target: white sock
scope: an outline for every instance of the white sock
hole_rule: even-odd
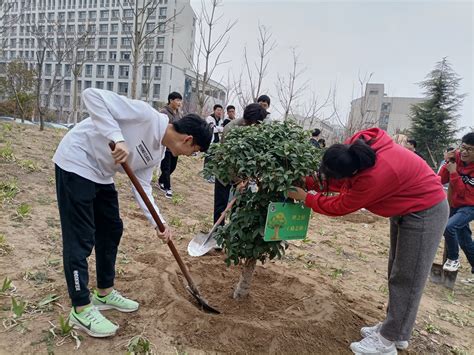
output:
[[[385,338],[379,333],[379,338],[384,345],[386,346],[390,346],[393,342]]]

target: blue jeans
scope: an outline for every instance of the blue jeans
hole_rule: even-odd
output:
[[[455,208],[451,208],[450,213],[450,217],[444,233],[444,235],[447,247],[447,257],[451,260],[458,260],[459,256],[459,245],[464,252],[471,266],[473,274],[474,272],[474,242],[472,239],[472,233],[469,227],[469,222],[474,220],[474,206],[464,206],[466,207]]]

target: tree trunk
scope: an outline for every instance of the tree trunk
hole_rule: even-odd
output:
[[[134,48],[134,56],[132,66],[132,75],[131,92],[131,96],[132,100],[137,98],[137,93],[138,73],[138,68],[139,66],[138,59],[139,52],[137,48]]]
[[[73,74],[73,99],[72,118],[72,122],[74,125],[77,124],[77,105],[78,107],[77,98],[77,93],[78,77],[79,76],[74,73]]]
[[[251,283],[256,265],[257,259],[252,258],[246,260],[243,266],[242,272],[238,283],[233,295],[233,299],[242,298],[247,296],[250,290]]]

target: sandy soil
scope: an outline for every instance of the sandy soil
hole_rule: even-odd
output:
[[[239,276],[239,267],[225,267],[223,254],[193,258],[186,254],[187,243],[197,231],[209,229],[211,222],[213,187],[199,176],[203,161],[198,157],[181,158],[173,178],[174,198],[168,201],[157,189],[157,202],[168,221],[176,230],[176,244],[202,294],[223,313],[219,315],[206,314],[198,309],[185,289],[186,283],[166,246],[159,242],[133,199],[126,176],[119,176],[116,181],[125,228],[117,263],[117,290],[140,301],[141,309],[131,315],[107,310],[106,315],[121,326],[114,338],[97,340],[84,335],[79,349],[75,350],[75,342],[71,337],[51,336],[50,329],[54,328],[57,335],[60,315],[67,316],[70,307],[61,266],[61,238],[54,184],[54,168],[51,157],[64,132],[49,129],[43,132],[25,126],[0,123],[0,285],[7,276],[16,287],[0,294],[0,353],[81,353],[88,354],[125,353],[128,341],[138,334],[146,337],[156,352],[177,354],[226,353],[338,354],[349,353],[348,345],[359,338],[359,327],[382,320],[387,297],[386,268],[389,238],[387,220],[362,212],[341,218],[329,218],[313,214],[309,242],[291,242],[284,259],[257,266],[251,296],[238,302],[230,297]],[[474,287],[458,282],[454,292],[428,282],[420,309],[415,330],[407,353],[472,353],[474,346]],[[15,320],[11,311],[12,297],[27,302],[25,313]],[[18,187],[18,193],[10,199],[3,194],[7,183]],[[90,258],[91,286],[95,285],[95,262],[93,254]],[[57,295],[59,299],[43,306],[37,304],[49,295]],[[18,212],[20,204],[26,204],[30,211],[25,216]],[[466,266],[458,275],[458,280],[469,276]],[[462,264],[468,265],[463,255]]]

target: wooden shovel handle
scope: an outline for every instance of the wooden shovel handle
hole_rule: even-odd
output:
[[[127,163],[121,163],[121,165],[140,195],[158,227],[160,232],[164,232],[165,228],[155,209],[137,178]],[[199,296],[199,292],[192,279],[190,274],[180,256],[173,242],[170,239],[167,244],[179,266],[188,283],[190,288]],[[113,152],[115,149],[115,143],[110,141],[109,146]]]

